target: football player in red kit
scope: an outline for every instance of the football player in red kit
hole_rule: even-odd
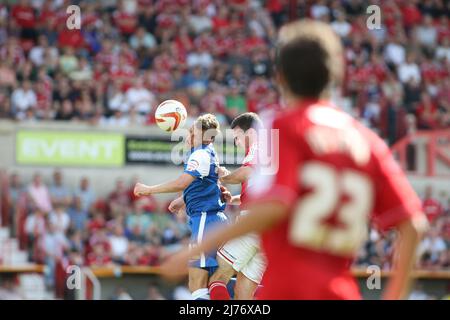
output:
[[[179,261],[249,232],[260,232],[268,264],[262,283],[260,299],[360,299],[360,294],[357,283],[350,272],[351,264],[358,250],[364,243],[370,221],[383,231],[392,228],[398,230],[392,276],[384,293],[384,299],[399,299],[405,297],[409,283],[409,276],[415,260],[416,247],[427,225],[419,200],[385,143],[374,133],[347,114],[339,110],[329,101],[332,88],[340,84],[343,72],[343,52],[340,40],[327,24],[308,20],[303,20],[286,25],[280,30],[277,57],[277,79],[282,96],[287,108],[273,119],[271,127],[279,133],[278,155],[279,167],[275,174],[266,174],[262,166],[257,169],[249,213],[233,225],[223,229],[204,239],[201,245],[178,254],[164,264],[165,272],[174,274],[178,272]]]
[[[230,298],[227,287],[229,281],[236,273],[236,283],[234,289],[234,299],[239,300],[249,300],[253,299],[266,267],[266,260],[260,249],[260,242],[258,234],[252,233],[232,240],[226,243],[219,248],[217,252],[217,259],[219,267],[210,278],[209,289],[211,300],[229,300]],[[231,124],[236,145],[245,148],[245,157],[240,168],[230,172],[223,167],[219,168],[219,174],[220,182],[224,184],[241,184],[241,193],[232,197],[229,204],[240,205],[240,216],[246,215],[246,202],[248,191],[252,186],[252,182],[251,178],[253,169],[256,164],[258,139],[257,134],[261,125],[261,121],[258,115],[251,112],[247,112],[236,117]]]

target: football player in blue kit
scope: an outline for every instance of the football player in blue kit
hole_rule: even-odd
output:
[[[142,196],[161,193],[174,193],[183,191],[183,196],[176,200],[185,207],[186,214],[189,218],[189,224],[191,231],[191,243],[200,243],[205,234],[215,227],[227,222],[227,218],[224,212],[226,200],[221,198],[228,192],[218,185],[218,174],[219,162],[214,150],[213,143],[215,138],[219,132],[219,124],[215,116],[211,114],[206,114],[199,117],[190,129],[187,143],[190,149],[183,173],[175,180],[161,184],[149,186],[138,182],[135,186],[134,191],[135,196]],[[216,251],[212,252],[205,252],[191,260],[189,267],[189,287],[194,300],[209,300],[208,283],[209,275],[213,273],[218,265],[216,259]]]

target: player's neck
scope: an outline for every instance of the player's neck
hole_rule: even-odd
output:
[[[309,105],[318,103],[320,101],[329,101],[330,99],[330,95],[326,92],[323,93],[323,94],[317,97],[308,97],[298,96],[293,94],[287,93],[283,96],[283,101],[287,108],[298,108],[299,106],[304,107],[308,106]]]
[[[252,135],[248,137],[248,142],[246,148],[246,152],[248,152],[253,146],[257,145],[257,138],[254,136]]]

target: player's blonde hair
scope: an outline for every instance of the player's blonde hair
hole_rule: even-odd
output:
[[[200,116],[195,120],[194,126],[202,131],[202,140],[205,141],[214,141],[215,137],[220,133],[220,125],[215,115],[211,114],[205,114]]]

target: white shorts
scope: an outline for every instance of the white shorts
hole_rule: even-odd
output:
[[[230,264],[236,272],[241,272],[249,279],[259,285],[266,267],[266,260],[264,255],[260,249],[260,245],[259,236],[255,234],[250,234],[239,238],[234,239],[228,242],[217,251],[217,253],[222,259]]]

